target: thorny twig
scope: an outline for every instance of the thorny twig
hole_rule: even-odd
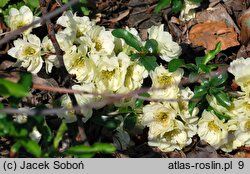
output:
[[[54,26],[54,25],[49,18],[46,20],[46,24],[48,31],[49,37],[55,49],[56,54],[58,59],[61,73],[60,75],[61,80],[65,78],[70,82],[64,84],[69,85],[69,88],[73,87],[72,86],[71,79],[66,78],[69,77],[69,73],[68,73],[64,64],[63,57],[63,52],[61,48],[60,47],[55,35]],[[88,145],[87,136],[86,136],[84,128],[84,124],[82,120],[83,115],[82,114],[80,111],[81,110],[76,110],[74,111],[77,118],[79,141],[84,142],[85,142],[86,145]],[[50,1],[40,0],[40,6],[43,16],[44,16],[47,14],[48,6],[50,3]],[[73,107],[78,106],[76,98],[73,94],[69,94],[69,96],[71,100]]]

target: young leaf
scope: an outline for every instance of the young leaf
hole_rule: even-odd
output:
[[[221,50],[221,42],[218,42],[216,45],[215,49],[208,52],[205,56],[203,60],[202,64],[206,65],[208,62],[215,58],[215,57]]]
[[[136,37],[137,36],[135,36],[128,31],[124,29],[114,29],[112,32],[113,36],[114,36],[118,38],[122,38],[126,43],[127,44],[132,47],[136,49],[139,52],[143,51],[143,50],[142,46],[140,42]]]
[[[140,63],[147,69],[145,70],[151,71],[152,69],[152,71],[158,66],[159,66],[156,61],[156,58],[153,56],[144,56],[140,59]]]
[[[183,1],[181,0],[172,0],[172,10],[175,14],[176,13],[180,12],[183,7]]]
[[[148,53],[153,54],[157,54],[158,50],[158,45],[157,41],[153,39],[150,39],[146,41],[145,46],[144,45],[145,51],[146,49]]]
[[[158,1],[157,5],[155,9],[155,12],[159,13],[160,11],[168,5],[170,5],[171,1],[172,0],[159,0],[159,3]]]
[[[67,125],[63,122],[62,122],[58,130],[55,138],[54,139],[53,145],[55,149],[57,149],[61,140],[62,140],[64,134],[67,130]]]
[[[182,59],[173,59],[169,62],[168,67],[169,72],[174,72],[175,71],[183,65],[185,64],[184,60]]]

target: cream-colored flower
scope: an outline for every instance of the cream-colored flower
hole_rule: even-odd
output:
[[[68,51],[67,50],[63,57],[66,69],[71,74],[75,74],[78,81],[78,82],[83,83],[91,83],[95,75],[95,66],[92,60],[86,56],[86,47],[85,47],[81,45],[78,47],[77,48],[74,44]]]
[[[26,6],[22,6],[19,10],[15,8],[11,8],[9,12],[9,23],[11,30],[15,30],[27,25],[33,22],[34,21],[39,19],[39,17],[35,17],[30,9]],[[32,30],[32,28],[30,28],[23,32],[24,35],[28,35]],[[39,26],[41,25],[36,25],[32,27],[34,28]]]
[[[174,129],[176,113],[168,104],[156,103],[151,103],[143,107],[143,114],[141,120],[142,125],[147,126],[149,127],[149,131],[151,135],[155,137],[159,135],[159,134],[163,134],[164,132],[168,132],[173,130]]]
[[[149,39],[155,39],[158,43],[158,45],[160,56],[162,59],[168,62],[175,58],[177,58],[181,53],[181,48],[177,43],[172,40],[172,37],[170,33],[165,31],[164,30],[164,26],[163,24],[159,26],[152,26],[149,30],[148,28]]]
[[[94,95],[86,94],[75,94],[76,99],[79,106],[82,106],[81,113],[83,114],[84,118],[82,118],[83,122],[85,122],[91,117],[93,112],[91,108],[89,107],[82,107],[85,105],[95,101],[95,98],[92,96]],[[74,111],[72,108],[72,110],[65,112],[59,112],[57,113],[58,117],[62,118],[66,123],[71,123],[76,121],[77,119],[74,113]],[[74,90],[80,90],[88,92],[94,92],[95,89],[94,88],[93,84],[86,84],[82,85],[73,85],[72,88]],[[71,109],[72,107],[72,103],[68,95],[63,95],[61,98],[61,105],[66,108],[69,109]]]
[[[98,70],[97,74],[95,78],[95,84],[97,88],[98,92],[115,92],[124,86],[124,82],[128,67],[130,63],[129,57],[124,53],[122,52],[116,57],[117,56],[110,57],[104,56],[99,58],[97,64],[97,70]]]
[[[206,111],[203,111],[202,116],[199,121],[198,124],[198,134],[201,139],[207,142],[211,145],[217,149],[222,145],[228,142],[227,141],[228,132],[226,124],[221,121],[214,113]]]
[[[130,65],[127,68],[124,82],[124,86],[123,86],[119,89],[118,93],[127,93],[136,89],[140,88],[142,85],[144,79],[148,76],[148,72],[145,68],[145,67],[140,65],[136,62],[130,61]]]
[[[191,143],[192,141],[190,137],[189,139],[187,132],[185,131],[185,127],[183,123],[181,121],[175,120],[174,121],[174,125],[172,130],[168,131],[165,132],[156,136],[153,134],[149,132],[148,139],[148,143],[150,146],[154,146],[158,147],[161,151],[166,152],[170,152],[176,150],[180,150]]]
[[[228,70],[231,73],[235,76],[235,81],[241,88],[241,90],[247,92],[245,93],[250,93],[250,77],[249,79],[250,73],[250,67],[249,69],[250,63],[250,58],[245,58],[247,59],[241,58],[239,58],[231,62],[229,67]]]
[[[21,66],[28,69],[26,70],[28,71],[35,74],[36,73],[38,73],[42,67],[43,63],[43,61],[41,57],[41,43],[39,38],[35,35],[34,35],[31,34],[26,37],[28,38],[24,37],[23,39],[18,39],[14,41],[14,47],[8,50],[8,54],[13,57],[17,59],[16,66]]]
[[[233,103],[234,108],[233,108],[232,112],[240,118],[242,117],[246,118],[244,117],[249,117],[250,115],[249,116],[250,110],[250,99],[248,95],[245,95],[241,97],[234,100]]]
[[[188,21],[194,18],[195,18],[195,8],[199,7],[200,3],[196,3],[189,0],[184,0],[184,4],[183,8],[180,13],[179,19],[183,21]]]
[[[58,18],[57,23],[58,24],[74,32],[75,37],[78,38],[79,38],[86,35],[87,32],[91,30],[94,25],[95,27],[95,23],[94,21],[90,21],[89,17],[85,16],[81,17],[77,16],[76,13],[74,14],[70,11],[68,11],[62,16]]]
[[[38,143],[41,139],[42,135],[37,129],[36,125],[35,127],[33,127],[32,131],[29,135],[30,138]]]
[[[154,89],[154,90],[150,92],[150,94],[153,98],[166,99],[176,99],[179,91],[179,87],[178,86],[180,82],[184,72],[182,69],[178,69],[178,70],[174,72],[170,72],[161,65],[161,66],[156,67],[155,70],[150,72],[150,76],[152,80],[152,87],[155,88],[165,88],[163,89]]]
[[[110,31],[106,31],[104,27],[99,26],[95,25],[97,26],[93,26],[91,30],[87,32],[86,36],[84,36],[80,38],[83,44],[87,45],[89,49],[89,54],[91,57],[91,54],[96,54],[104,56],[105,55],[112,55],[112,54],[114,50],[114,38]]]

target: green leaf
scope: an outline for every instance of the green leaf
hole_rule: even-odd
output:
[[[18,141],[12,145],[10,151],[12,153],[16,154],[19,150],[21,148],[22,144],[20,141]]]
[[[212,108],[214,113],[220,120],[224,120],[226,122],[232,118],[228,115],[222,114],[218,112],[213,108]]]
[[[142,99],[137,99],[135,103],[135,108],[139,108],[143,107],[144,100]],[[150,97],[150,95],[146,92],[144,93],[139,94],[139,96],[148,97]]]
[[[175,14],[176,13],[180,12],[183,7],[183,1],[181,0],[172,0],[172,10]]]
[[[8,0],[1,0],[0,3],[0,8],[2,8],[10,1]]]
[[[205,86],[196,86],[194,89],[194,94],[193,98],[200,98],[207,94],[208,90],[209,89]]]
[[[191,115],[192,115],[193,111],[196,106],[198,102],[199,101],[190,101],[188,105],[188,110]]]
[[[31,8],[34,8],[32,9],[37,8],[39,7],[39,0],[24,0],[25,4]]]
[[[136,37],[137,36],[135,36],[128,31],[124,29],[114,29],[112,32],[113,36],[117,37],[118,38],[122,38],[126,43],[127,44],[132,47],[136,49],[139,52],[143,51],[143,48],[140,42]]]
[[[213,93],[213,94],[217,100],[220,105],[222,105],[222,106],[227,108],[231,106],[231,102],[228,96],[228,95],[221,91],[218,93]]]
[[[136,114],[132,112],[133,113],[131,113],[126,117],[124,121],[123,128],[126,130],[132,130],[135,126],[137,122],[137,115]]]
[[[183,67],[195,72],[199,70],[198,69],[196,65],[191,63],[190,63],[183,65]]]
[[[202,64],[206,65],[208,62],[215,58],[215,57],[221,50],[221,42],[218,42],[216,45],[215,49],[208,52],[205,56],[203,60]]]
[[[175,71],[183,65],[185,64],[184,60],[182,59],[173,59],[169,62],[168,67],[169,72],[174,72]]]
[[[27,90],[22,85],[12,82],[8,80],[2,79],[0,79],[0,95],[6,96],[21,97],[27,96],[28,94]]]
[[[66,123],[62,122],[58,130],[53,142],[53,146],[56,150],[58,148],[59,144],[62,139],[64,134],[67,130],[68,129]]]
[[[19,84],[21,85],[28,91],[31,86],[32,82],[32,74],[30,73],[21,73],[20,79],[18,83]]]
[[[153,54],[157,54],[158,52],[158,42],[157,41],[153,39],[148,39],[150,40],[147,40],[144,47],[147,51],[148,53]]]
[[[156,61],[156,58],[153,56],[144,56],[140,59],[140,63],[147,69],[145,70],[151,71],[152,69],[152,71],[158,66],[159,66]]]
[[[158,1],[157,5],[155,9],[155,12],[159,13],[160,11],[168,5],[170,5],[171,1],[172,0],[159,0],[159,3]]]
[[[4,113],[0,112],[0,119],[5,118],[6,117],[6,113]],[[0,110],[4,108],[4,106],[1,102],[0,105]]]
[[[210,83],[211,86],[219,86],[226,82],[226,81],[228,78],[228,73],[227,72],[223,72],[218,76],[214,76],[216,77],[211,78]]]
[[[21,143],[24,148],[25,148],[28,153],[30,153],[36,157],[40,157],[42,153],[41,147],[34,141],[32,140],[28,140],[26,141],[22,140]]]
[[[114,152],[116,150],[114,146],[110,144],[101,143],[97,143],[92,146],[86,146],[82,145],[74,146],[68,149],[65,153],[68,154],[78,155],[93,154],[98,153],[96,152],[110,153]]]
[[[189,0],[190,2],[197,3],[197,4],[202,2],[204,0]]]

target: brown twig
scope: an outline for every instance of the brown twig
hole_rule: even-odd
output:
[[[66,76],[66,81],[64,81],[64,85],[67,87],[71,88],[72,86],[72,81],[70,77],[69,79],[69,73],[68,73],[64,64],[63,57],[63,52],[61,48],[60,47],[55,35],[54,25],[49,18],[47,21],[46,19],[46,24],[48,31],[49,37],[53,45],[54,46],[58,61],[59,61],[59,65],[61,73],[60,75],[61,79],[60,78],[61,82]],[[84,124],[82,120],[82,117],[84,117],[81,112],[81,110],[78,110],[78,109],[74,111],[77,118],[78,130],[78,135],[79,139],[78,140],[82,142],[85,142],[86,145],[89,145],[87,139],[84,128]],[[43,16],[47,16],[46,15],[48,11],[47,7],[50,2],[44,0],[40,0],[40,6]],[[77,107],[78,105],[76,98],[73,94],[69,94],[73,107]]]

